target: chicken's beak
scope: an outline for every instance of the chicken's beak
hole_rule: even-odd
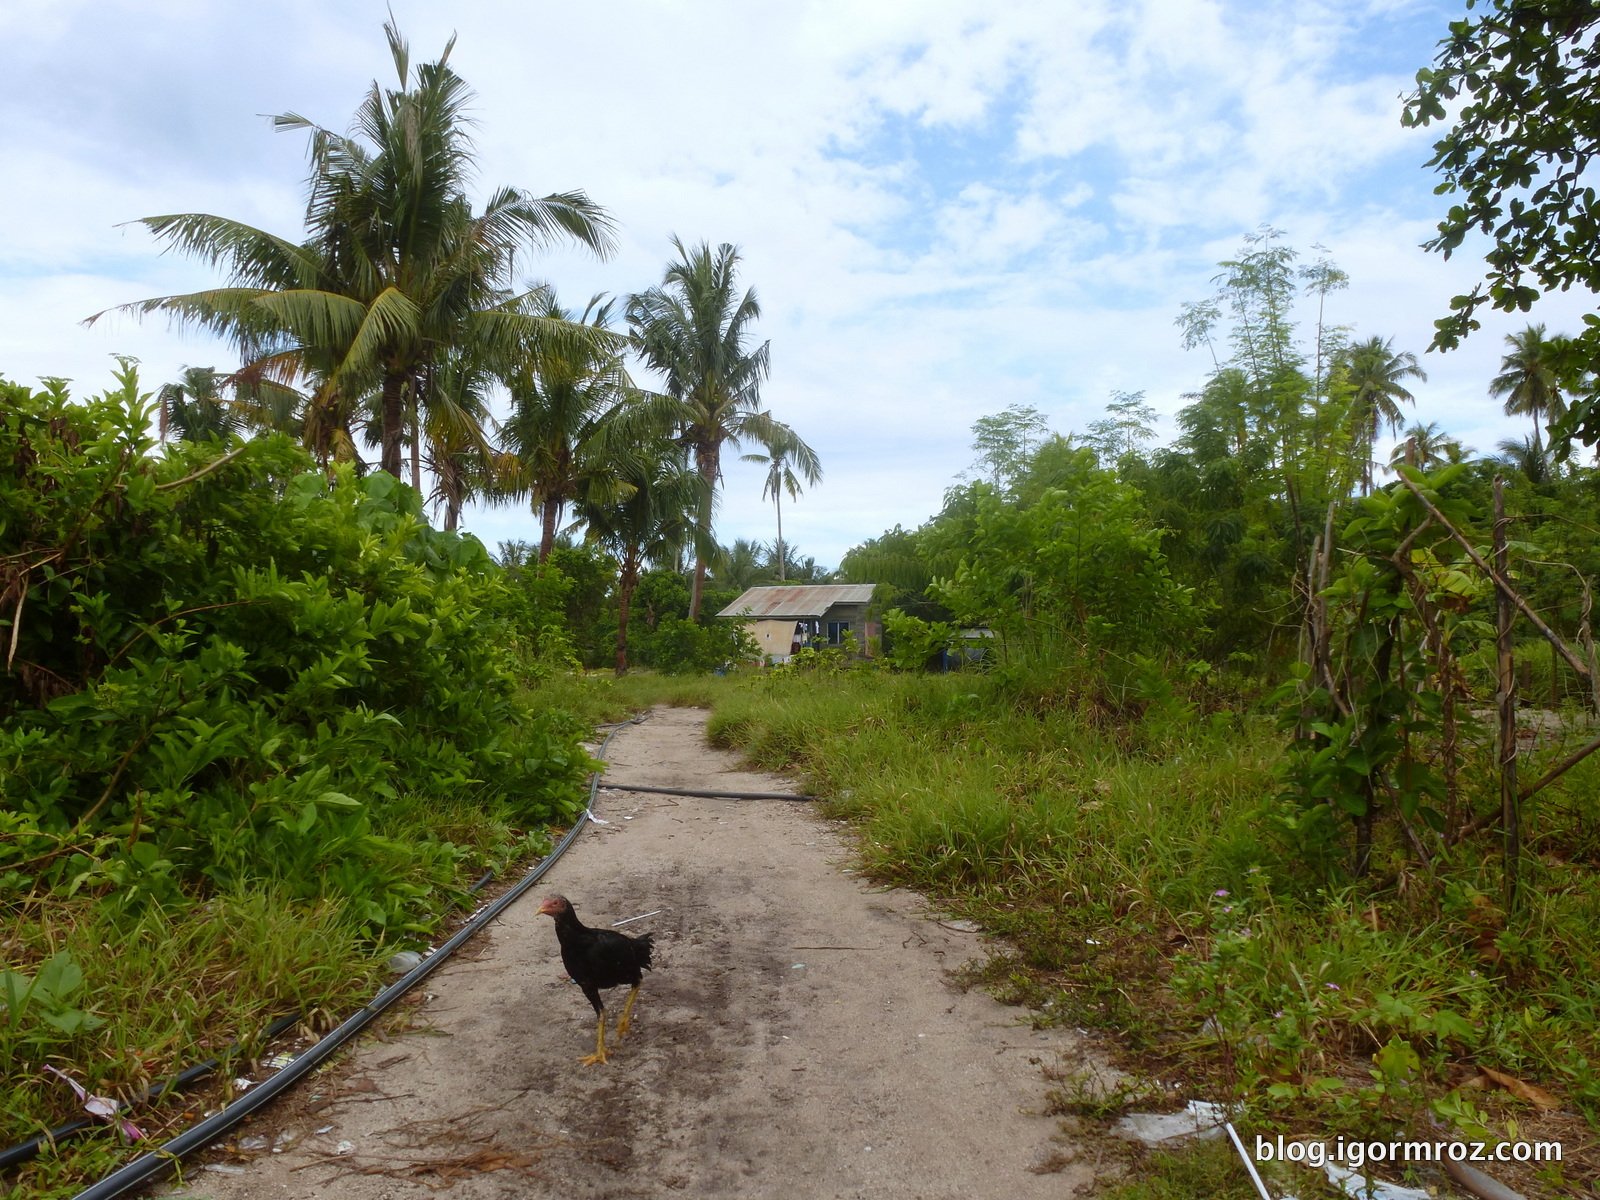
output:
[[[538,912],[538,914],[555,916],[555,906],[553,900],[547,898],[541,902]]]

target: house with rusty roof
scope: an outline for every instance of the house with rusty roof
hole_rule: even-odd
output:
[[[743,622],[769,662],[783,663],[800,647],[840,646],[848,635],[864,654],[882,631],[868,619],[874,584],[829,584],[821,585],[778,585],[751,587],[716,615]]]

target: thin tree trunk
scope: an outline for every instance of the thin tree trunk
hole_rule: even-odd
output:
[[[638,582],[639,568],[637,551],[631,546],[625,556],[619,575],[618,598],[618,629],[616,643],[615,673],[620,677],[628,671],[627,654],[627,634],[632,596]]]
[[[1363,780],[1362,788],[1365,802],[1362,812],[1355,817],[1356,835],[1354,874],[1359,878],[1365,878],[1370,873],[1378,802],[1377,781],[1370,772]],[[1378,680],[1387,688],[1395,645],[1399,635],[1399,620],[1397,616],[1388,623],[1385,638],[1375,657],[1373,669]],[[1368,723],[1373,722],[1374,716],[1370,712],[1365,716]],[[1378,719],[1388,721],[1387,713],[1378,715]]]
[[[384,378],[381,396],[380,423],[380,469],[392,475],[397,480],[402,479],[402,444],[404,429],[404,376],[397,374],[387,374]]]
[[[451,480],[445,495],[445,520],[444,527],[447,532],[457,531],[461,511],[464,506],[463,485],[460,475],[456,473]],[[459,467],[447,460],[446,470],[459,473]]]
[[[1508,912],[1515,909],[1518,897],[1520,848],[1520,817],[1517,784],[1516,689],[1513,649],[1513,610],[1509,597],[1497,588],[1497,627],[1499,735],[1497,749],[1500,762],[1505,893],[1505,906]],[[1503,481],[1496,476],[1493,490],[1494,502],[1493,546],[1495,569],[1502,579],[1509,577]]]
[[[310,448],[319,465],[325,470],[329,467],[333,457],[332,445],[335,431],[335,423],[331,405],[325,393],[320,389],[313,392],[306,409],[305,427],[310,436]]]
[[[696,547],[695,562],[688,619],[692,622],[698,621],[704,590],[706,568],[703,547],[710,539],[716,482],[720,472],[720,444],[714,443],[696,449],[697,468],[706,486],[700,501],[700,510],[697,517],[697,527],[701,536],[701,545]]]
[[[774,495],[777,517],[777,535],[778,571],[780,584],[786,581],[785,567],[786,561],[786,548],[783,537],[781,514],[781,490]]]
[[[412,486],[420,495],[422,490],[422,480],[420,458],[421,433],[420,428],[420,413],[415,411],[412,413],[411,428],[410,460],[412,480]]]

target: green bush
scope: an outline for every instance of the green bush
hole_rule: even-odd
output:
[[[630,635],[634,658],[639,664],[667,673],[678,674],[719,670],[758,659],[761,653],[742,625],[732,621],[714,621],[703,624],[679,618],[662,618],[654,629]]]
[[[504,579],[477,540],[429,529],[416,494],[384,473],[361,478],[345,466],[326,476],[284,438],[153,448],[135,374],[125,364],[119,391],[85,402],[0,384],[0,644],[12,648],[0,685],[0,895],[46,887],[64,895],[88,889],[130,901],[271,878],[294,897],[345,896],[373,930],[401,922],[424,887],[452,878],[463,849],[436,835],[398,837],[397,810],[425,802],[441,809],[503,807],[505,819],[529,827],[574,812],[587,761],[567,724],[530,713],[515,691]]]

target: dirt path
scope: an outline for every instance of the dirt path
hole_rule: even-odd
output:
[[[603,791],[598,811],[610,824],[589,829],[537,890],[513,907],[479,942],[428,980],[413,1032],[365,1045],[234,1136],[276,1138],[288,1128],[292,1145],[243,1164],[243,1174],[193,1171],[183,1194],[231,1200],[336,1196],[362,1200],[425,1195],[446,1185],[454,1197],[662,1197],[1063,1198],[1089,1178],[1043,1110],[1046,1064],[1077,1065],[1087,1053],[1070,1032],[1029,1030],[1016,1010],[949,986],[948,971],[981,952],[976,935],[946,927],[916,894],[876,889],[854,875],[840,830],[798,803],[710,801]],[[565,893],[583,919],[595,925],[662,910],[625,928],[656,933],[658,970],[646,976],[631,1030],[604,1067],[578,1064],[593,1045],[593,1011],[562,973],[552,923],[535,911],[545,890]],[[735,758],[704,744],[704,712],[664,708],[612,741],[607,781],[779,791],[786,781],[738,770]],[[607,994],[613,1021],[625,993]]]

